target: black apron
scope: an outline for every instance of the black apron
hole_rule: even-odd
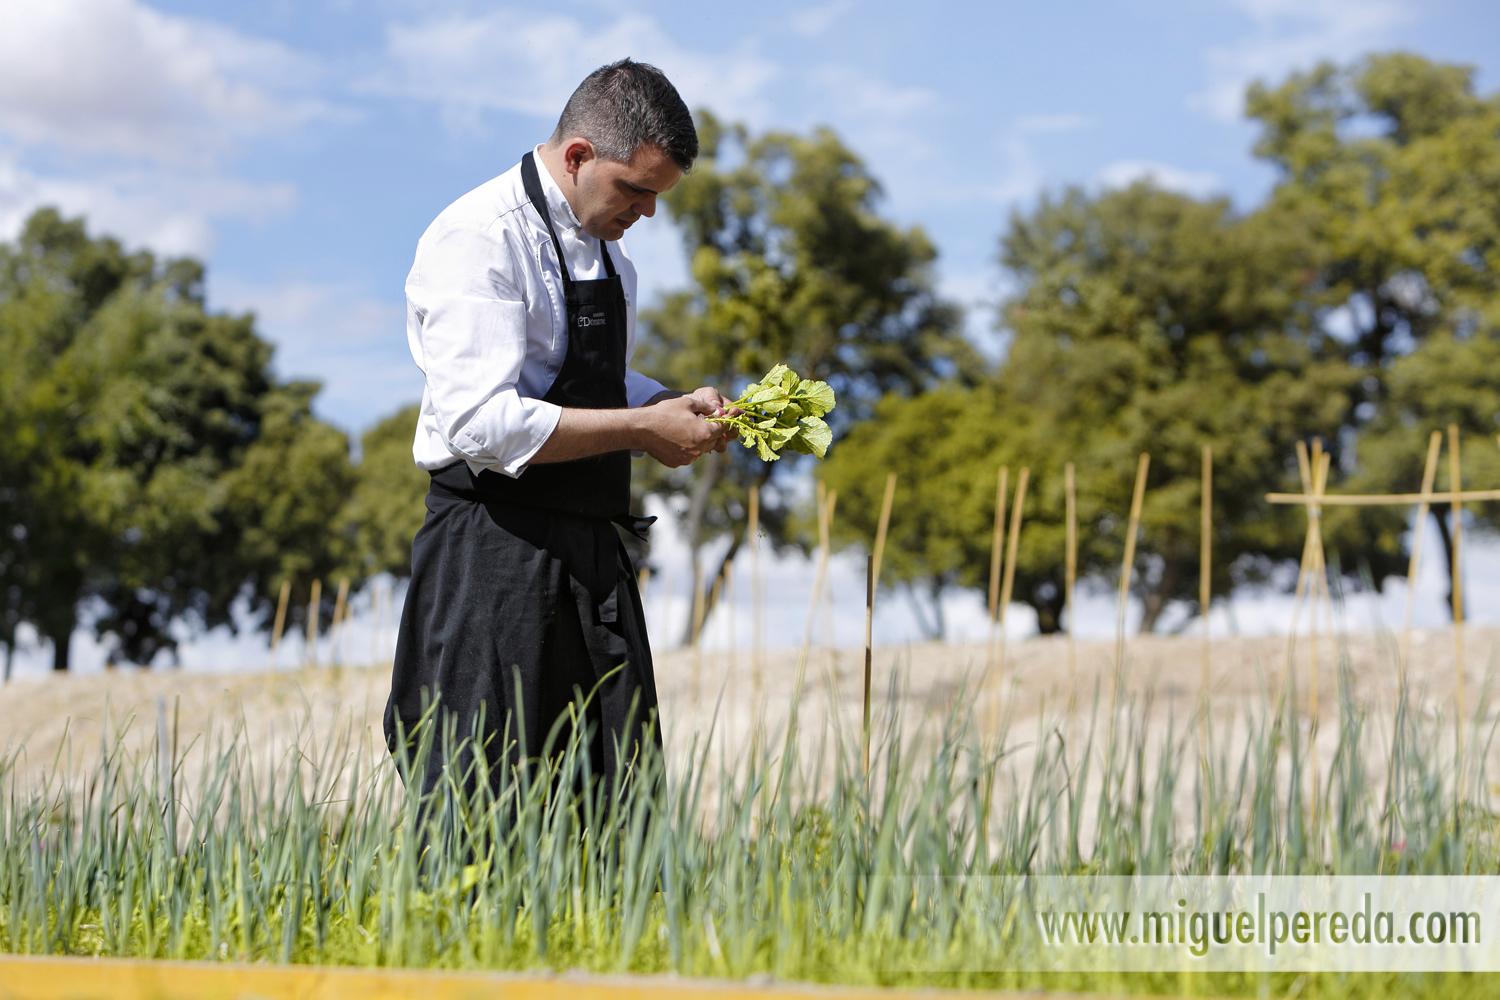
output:
[[[517,763],[538,758],[552,725],[576,701],[575,688],[591,698],[584,716],[590,729],[588,763],[608,783],[648,738],[660,742],[653,723],[657,700],[650,651],[634,570],[615,523],[640,536],[651,519],[630,516],[630,452],[619,451],[567,462],[531,465],[516,479],[486,469],[475,475],[463,460],[432,473],[426,518],[413,543],[412,575],[402,614],[384,727],[389,749],[397,754],[402,732],[410,742],[426,707],[435,697],[451,734],[482,744],[494,787]],[[626,408],[626,298],[608,251],[601,240],[605,279],[572,281],[548,210],[533,155],[527,152],[521,163],[524,190],[549,232],[564,281],[567,342],[565,360],[544,399],[565,408]],[[472,744],[452,760],[439,735],[420,781],[430,790],[450,763],[466,774],[474,760]],[[571,728],[565,725],[559,738],[564,745]]]

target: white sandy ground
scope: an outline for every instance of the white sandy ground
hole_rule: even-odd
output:
[[[329,749],[350,733],[370,760],[382,757],[381,716],[388,688],[388,667],[265,673],[200,674],[124,669],[95,675],[24,678],[0,689],[0,750],[21,752],[22,783],[51,768],[65,742],[74,765],[97,762],[106,718],[111,731],[128,722],[124,746],[151,762],[160,702],[169,729],[176,719],[178,745],[204,747],[242,724],[259,765],[288,761],[292,744]],[[699,738],[715,727],[708,792],[717,787],[717,767],[743,759],[757,711],[773,731],[785,723],[797,671],[796,654],[768,654],[758,686],[750,654],[679,651],[657,659],[665,744],[676,768]],[[1075,749],[1082,745],[1096,693],[1101,703],[1096,725],[1105,728],[1113,689],[1115,646],[1110,642],[1078,642],[1071,653],[1064,637],[1009,642],[999,683],[999,713],[1009,717],[1009,780],[1024,785],[1038,740],[1064,735]],[[937,733],[960,698],[989,727],[994,695],[973,696],[986,664],[986,647],[931,644],[874,650],[872,709],[877,721],[887,716],[895,690],[907,732]],[[1333,754],[1339,711],[1334,685],[1336,655],[1343,658],[1355,699],[1369,711],[1372,779],[1378,781],[1397,687],[1395,637],[1384,633],[1358,633],[1319,644],[1319,749],[1325,776]],[[1202,646],[1195,638],[1143,637],[1129,640],[1121,698],[1149,718],[1153,746],[1196,725],[1202,678]],[[1266,714],[1269,692],[1277,690],[1287,643],[1282,637],[1220,639],[1210,648],[1210,729],[1220,746],[1243,748],[1248,717]],[[799,704],[804,752],[811,758],[829,720],[839,725],[852,746],[859,727],[864,651],[814,649]],[[1432,723],[1435,756],[1451,760],[1455,648],[1452,629],[1414,632],[1410,659],[1413,708]],[[1466,715],[1478,719],[1481,740],[1495,722],[1487,682],[1500,658],[1500,628],[1469,626],[1464,633]],[[1309,719],[1311,651],[1304,637],[1296,652],[1300,715]],[[1191,815],[1192,773],[1185,773],[1179,789],[1179,814]],[[187,788],[195,782],[201,765],[194,754],[187,769]],[[1068,722],[1069,690],[1078,707]]]

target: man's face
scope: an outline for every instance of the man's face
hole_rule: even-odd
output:
[[[673,188],[681,178],[682,171],[665,151],[653,144],[642,144],[627,163],[598,158],[587,140],[575,139],[566,144],[565,168],[574,184],[569,200],[585,232],[595,238],[610,241],[618,240],[638,218],[655,216],[657,196]]]

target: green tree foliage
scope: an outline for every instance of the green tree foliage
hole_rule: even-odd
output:
[[[355,469],[356,485],[338,520],[351,575],[367,577],[383,571],[399,577],[410,574],[412,542],[425,517],[425,499],[431,479],[428,474],[415,466],[412,453],[413,437],[419,416],[419,406],[411,405],[380,421],[362,436],[362,459]]]
[[[1350,364],[1362,374],[1345,425],[1359,429],[1358,462],[1350,487],[1372,492],[1411,492],[1419,488],[1428,435],[1451,421],[1486,440],[1467,450],[1466,473],[1488,485],[1500,482],[1488,439],[1497,429],[1500,404],[1491,386],[1500,332],[1500,95],[1476,96],[1472,68],[1434,63],[1409,53],[1378,55],[1344,70],[1326,63],[1275,88],[1255,86],[1249,94],[1249,114],[1263,126],[1257,152],[1273,161],[1283,175],[1265,212],[1276,218],[1294,220],[1314,237],[1317,255],[1310,300],[1331,313]],[[1386,509],[1343,514],[1343,524],[1358,521],[1384,554],[1399,552],[1406,511]],[[1451,558],[1445,504],[1433,508]],[[1494,524],[1495,506],[1475,509],[1482,521]]]
[[[695,284],[642,315],[646,330],[634,364],[675,389],[713,383],[730,395],[778,363],[835,387],[840,404],[831,417],[836,438],[871,413],[883,394],[916,395],[946,378],[973,379],[979,362],[960,332],[959,312],[935,294],[932,273],[935,250],[921,229],[897,226],[878,215],[879,185],[856,156],[825,128],[806,136],[775,132],[755,137],[740,126],[724,127],[707,113],[699,113],[700,159],[665,201],[684,234]],[[788,540],[788,495],[776,485],[794,472],[798,462],[765,463],[743,449],[733,448],[725,455],[710,455],[684,470],[667,471],[652,463],[637,463],[638,490],[686,498],[688,541],[695,555],[702,542],[722,531],[742,532],[745,496],[751,483],[766,485],[762,520],[775,542]]]
[[[1229,565],[1244,556],[1296,556],[1300,539],[1299,513],[1264,504],[1266,490],[1296,486],[1296,472],[1287,465],[1296,438],[1311,433],[1335,436],[1348,409],[1351,376],[1300,302],[1307,247],[1300,231],[1234,215],[1224,200],[1202,201],[1139,184],[1095,197],[1075,189],[1012,218],[1000,258],[1022,287],[1003,312],[1012,340],[1005,363],[991,385],[884,404],[877,419],[857,428],[823,468],[826,480],[840,492],[838,531],[849,541],[871,538],[887,468],[901,477],[890,535],[892,580],[924,581],[935,593],[947,584],[987,585],[997,469],[1009,465],[1013,490],[1020,466],[1032,469],[1017,574],[1017,597],[1035,606],[1044,632],[1059,628],[1064,566],[1064,462],[1076,463],[1081,575],[1117,576],[1138,454],[1152,455],[1137,568],[1149,631],[1169,600],[1197,596],[1201,446],[1210,443],[1216,456],[1216,591],[1230,589]]]
[[[17,625],[27,621],[54,644],[54,666],[64,670],[80,609],[88,608],[95,632],[113,637],[113,656],[143,663],[175,645],[172,622],[234,626],[229,607],[243,593],[261,615],[284,577],[325,572],[334,565],[327,526],[351,483],[344,435],[313,418],[308,408],[316,385],[276,382],[270,373],[271,348],[254,333],[252,316],[208,315],[202,300],[202,267],[191,259],[159,262],[148,252],[126,253],[115,239],[88,236],[83,223],[44,208],[31,216],[14,245],[0,245],[0,426],[0,596],[4,599],[3,641],[12,646]]]

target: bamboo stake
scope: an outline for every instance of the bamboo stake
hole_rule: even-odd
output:
[[[752,643],[753,704],[758,712],[762,691],[762,588],[760,575],[759,508],[760,489],[757,484],[750,489],[748,523],[747,530],[751,544]]]
[[[893,471],[888,474],[877,531],[873,556],[874,560],[873,572],[878,586],[882,562],[897,481],[897,474]]]
[[[1456,768],[1458,772],[1458,797],[1462,800],[1464,780],[1463,751],[1463,717],[1465,709],[1465,682],[1463,630],[1462,557],[1461,553],[1462,531],[1461,468],[1459,428],[1455,422],[1448,425],[1452,528],[1452,558],[1451,563],[1455,659],[1455,716]]]
[[[1029,479],[1029,468],[1023,467],[1019,474],[1010,519],[1001,587],[997,605],[996,630],[998,637],[998,652],[996,658],[996,667],[991,684],[992,729],[998,733],[1001,691],[1000,683],[1005,667],[1006,640],[1004,627],[1006,610],[1012,595],[1023,507]]]
[[[1294,646],[1301,603],[1308,583],[1312,546],[1311,521],[1312,517],[1313,479],[1305,441],[1297,440],[1296,445],[1299,473],[1308,507],[1309,524],[1300,561],[1291,619],[1278,686],[1291,699],[1290,703],[1295,707],[1295,669]]]
[[[1320,594],[1326,596],[1327,578],[1321,532],[1321,508],[1315,507],[1310,521],[1311,565],[1312,576],[1308,595],[1310,607],[1310,667],[1309,716],[1314,733],[1319,719],[1319,705],[1320,683],[1318,614]],[[1314,494],[1321,496],[1325,490],[1331,456],[1323,451],[1321,438],[1313,438],[1312,463],[1315,471]],[[1314,776],[1316,773],[1316,760],[1314,760]]]
[[[825,617],[824,617],[827,654],[827,669],[832,676],[836,671],[835,627],[834,614],[834,591],[831,576],[825,568],[824,583]],[[837,490],[831,490],[828,495],[826,509],[825,541],[824,546],[826,554],[825,560],[831,560],[831,531],[837,499]]]
[[[1318,594],[1317,573],[1321,535],[1321,508],[1313,507],[1310,512],[1307,544],[1309,548],[1308,579],[1310,669],[1309,674],[1309,718],[1315,725],[1319,680],[1317,613],[1318,609],[1317,598]],[[1317,481],[1323,465],[1322,439],[1314,436],[1311,449],[1311,466],[1314,478],[1314,495],[1318,495]]]
[[[1005,525],[1008,467],[1002,466],[998,471],[991,555],[988,600],[990,627],[986,661],[986,674],[994,670],[994,653],[996,648],[999,617],[999,599],[1005,541]]]
[[[291,580],[283,580],[280,590],[271,641],[268,670],[274,670],[276,666],[276,657],[285,622],[291,587]]]
[[[394,662],[394,654],[399,635],[399,621],[394,608],[394,583],[390,583],[384,590],[383,601],[385,607],[383,636],[385,640],[384,647],[391,653],[390,662]]]
[[[816,616],[822,592],[823,582],[827,567],[827,546],[820,543],[827,537],[826,519],[827,493],[825,484],[820,480],[817,485],[817,507],[820,550],[815,572],[813,591],[810,597],[802,644],[799,654],[796,681],[794,691],[800,692],[805,676],[805,671],[810,649]]]
[[[1073,463],[1067,462],[1064,467],[1066,524],[1065,572],[1065,587],[1064,600],[1067,623],[1067,642],[1069,709],[1070,717],[1075,704],[1076,684],[1076,613],[1074,604],[1077,564],[1077,524],[1075,471]]]
[[[321,597],[321,579],[314,579],[311,588],[311,596],[308,609],[307,638],[305,665],[309,668],[316,667],[316,645],[320,615],[319,608]]]
[[[1211,666],[1210,614],[1212,591],[1212,451],[1209,443],[1202,446],[1202,473],[1200,493],[1200,581],[1199,593],[1201,634],[1200,727],[1200,765],[1202,778],[1206,788],[1212,779],[1209,745]],[[1203,799],[1202,828],[1208,830],[1211,824],[1210,796],[1204,795]]]
[[[1407,577],[1407,589],[1398,662],[1399,682],[1404,692],[1408,675],[1410,643],[1415,601],[1415,590],[1424,538],[1426,518],[1429,514],[1432,493],[1442,441],[1442,432],[1435,430],[1430,434],[1428,451],[1423,473],[1421,499],[1418,505]]]
[[[1023,467],[1019,475],[1010,518],[1004,568],[998,606],[998,618],[1000,638],[999,668],[1003,671],[1005,643],[1004,626],[1005,615],[1012,596],[1018,549],[1019,534],[1022,520],[1022,511],[1029,479],[1029,468]]]
[[[1202,724],[1206,727],[1209,715],[1211,654],[1209,620],[1212,585],[1211,573],[1212,567],[1212,452],[1210,444],[1204,444],[1202,450],[1202,468],[1200,538],[1200,585],[1199,590],[1201,629],[1201,682]]]
[[[726,652],[724,662],[725,683],[732,689],[737,667],[737,648],[735,642],[735,616],[736,612],[733,567],[733,558],[725,561],[722,577],[724,584],[724,604],[723,608],[726,633]]]
[[[349,581],[348,577],[342,577],[339,585],[333,619],[330,629],[331,661],[335,666],[342,666],[342,638],[347,626],[346,621],[348,614],[347,600],[349,588]]]
[[[639,571],[637,580],[638,588],[638,594],[644,607],[647,592],[651,576],[651,571],[649,567],[643,565]]]
[[[1399,494],[1342,494],[1326,495],[1318,500],[1323,506],[1372,506],[1419,503],[1423,497],[1420,493]],[[1500,500],[1500,489],[1461,491],[1456,495],[1463,502],[1478,502]],[[1266,499],[1268,503],[1305,505],[1312,500],[1309,496],[1302,494],[1268,493]],[[1453,495],[1451,491],[1444,491],[1441,495],[1451,499]]]
[[[378,662],[378,643],[383,624],[384,603],[379,584],[375,582],[370,589],[370,610],[371,618],[369,667],[374,668]]]
[[[1312,559],[1314,575],[1309,592],[1310,614],[1310,685],[1309,730],[1310,781],[1309,794],[1313,830],[1318,828],[1320,800],[1317,790],[1321,787],[1319,761],[1316,746],[1319,730],[1319,708],[1320,674],[1318,656],[1318,622],[1319,598],[1328,601],[1328,581],[1321,531],[1321,508],[1316,508],[1317,517],[1311,521]],[[1315,471],[1314,492],[1319,496],[1325,493],[1331,456],[1322,450],[1321,438],[1314,438],[1313,463]],[[1329,607],[1330,626],[1332,621],[1331,601]]]
[[[870,772],[871,724],[872,629],[875,588],[875,560],[873,554],[867,558],[866,612],[864,653],[862,750],[864,774],[867,780]]]
[[[1130,581],[1135,554],[1137,537],[1150,458],[1148,453],[1142,453],[1139,459],[1130,512],[1120,578],[1117,617],[1116,667],[1112,699],[1111,728],[1118,703],[1120,686],[1123,681],[1126,615]]]

